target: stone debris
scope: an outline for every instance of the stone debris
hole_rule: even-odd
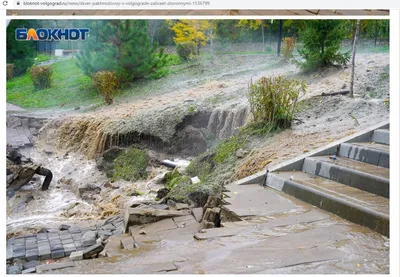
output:
[[[29,268],[22,271],[21,274],[26,274],[35,273],[36,271],[36,267],[31,267],[33,268]]]
[[[130,250],[134,249],[135,247],[135,242],[133,237],[125,237],[120,240],[120,243],[121,249]]]
[[[21,274],[23,269],[22,264],[18,264],[16,265],[10,266],[7,271],[7,274]]]
[[[23,268],[24,270],[32,268],[36,268],[36,266],[40,265],[40,262],[36,260],[32,261],[30,261],[23,264]]]
[[[60,224],[59,230],[62,231],[68,230],[70,227],[69,225],[62,224],[61,226]]]
[[[163,210],[159,210],[150,208],[145,209],[131,208],[126,209],[124,221],[125,225],[125,232],[128,232],[130,226],[135,225],[139,225],[159,221],[163,219],[181,216],[188,215],[189,211],[185,210],[181,211]]]
[[[62,262],[58,263],[53,263],[40,265],[36,267],[36,272],[39,273],[40,273],[51,270],[60,269],[68,267],[74,267],[75,265],[75,263],[73,262]]]
[[[199,207],[200,208],[195,208],[191,210],[192,215],[193,215],[197,222],[201,222],[203,217],[203,208]]]
[[[82,236],[81,243],[83,247],[91,246],[95,244],[96,243],[97,231],[88,231]]]
[[[139,234],[144,235],[146,234],[146,231],[142,229],[139,231]]]
[[[83,252],[82,250],[80,251],[76,251],[71,253],[70,258],[70,259],[74,261],[78,260],[82,260],[83,258]]]
[[[104,245],[101,243],[97,243],[94,245],[89,247],[84,250],[83,251],[83,258],[86,259],[90,258],[94,255],[98,254],[99,253],[104,250]]]

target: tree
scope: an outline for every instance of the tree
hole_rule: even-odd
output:
[[[352,62],[351,79],[349,96],[352,98],[354,97],[353,91],[354,83],[354,77],[355,63],[356,47],[356,43],[357,43],[360,26],[360,20],[357,20],[357,23],[354,38],[352,53]]]
[[[89,38],[84,44],[84,49],[78,56],[78,64],[84,71],[88,75],[101,71],[107,71],[116,72],[120,82],[126,83],[138,78],[146,76],[165,63],[165,56],[162,49],[157,52],[156,45],[151,46],[151,41],[148,32],[148,22],[144,20],[102,20],[92,22],[90,27],[91,31]]]
[[[338,20],[308,20],[304,22],[305,26],[304,30],[299,30],[300,39],[303,43],[303,47],[298,51],[303,60],[296,63],[305,71],[312,71],[323,67],[344,65],[350,60],[350,52],[342,53],[339,51],[342,40],[346,37],[346,33],[344,29],[344,21]]]
[[[210,28],[210,22],[207,20],[191,20],[183,19],[173,24],[171,28],[175,33],[174,42],[177,44],[181,43],[192,42],[196,44],[197,50],[197,55],[199,55],[201,46],[206,44],[209,39],[206,35],[207,30]]]
[[[279,20],[278,34],[277,47],[277,56],[280,57],[281,48],[282,34],[282,28],[283,20]]]
[[[17,76],[26,72],[27,69],[33,65],[36,52],[36,45],[33,40],[29,41],[17,41],[15,38],[15,30],[18,28],[34,28],[38,27],[36,21],[32,20],[11,20],[7,28],[7,41],[6,45],[7,51],[6,56],[6,60],[8,64],[14,64],[14,76]]]
[[[265,41],[264,30],[266,23],[267,22],[261,19],[253,20],[251,20],[243,19],[238,22],[238,26],[244,27],[242,26],[248,26],[252,29],[254,30],[258,30],[261,26],[261,31],[263,47],[263,52],[265,49]]]

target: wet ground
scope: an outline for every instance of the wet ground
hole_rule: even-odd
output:
[[[340,273],[344,274],[361,273],[389,273],[389,240],[382,236],[365,228],[348,222],[288,196],[257,185],[244,185],[240,187],[232,187],[231,195],[240,196],[240,201],[234,201],[226,207],[234,211],[247,207],[251,209],[251,216],[246,215],[244,220],[239,222],[227,222],[223,228],[209,229],[197,234],[201,241],[190,236],[165,235],[162,239],[139,244],[139,248],[130,251],[120,250],[112,257],[80,261],[74,267],[58,270],[53,273],[73,273],[77,274],[96,273],[116,274],[121,273],[190,273],[195,274],[228,273],[232,274],[247,273]],[[149,232],[144,236],[152,236]]]

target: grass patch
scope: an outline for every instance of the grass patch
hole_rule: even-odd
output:
[[[52,80],[52,87],[42,90],[37,90],[35,89],[28,73],[15,78],[7,82],[7,102],[26,108],[46,108],[58,106],[72,107],[72,106],[89,104],[94,103],[98,103],[103,101],[102,97],[97,93],[89,77],[85,75],[81,69],[77,66],[75,59],[71,58],[56,62],[50,65],[53,71]]]
[[[48,61],[53,59],[52,56],[51,56],[47,54],[41,53],[39,54],[38,54],[34,60],[35,64],[39,64],[39,63]]]
[[[147,176],[146,167],[147,169],[149,159],[147,153],[141,150],[134,148],[129,149],[125,151],[118,155],[114,162],[114,168],[112,171],[112,175],[111,180],[115,181],[119,179],[123,179],[129,181],[134,181],[146,178]]]
[[[237,150],[241,148],[245,143],[245,141],[238,136],[232,136],[232,137],[224,141],[216,147],[214,161],[218,164],[220,164],[224,162],[232,156],[234,156]]]

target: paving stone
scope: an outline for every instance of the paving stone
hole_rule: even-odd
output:
[[[26,251],[26,254],[25,254],[27,261],[29,261],[38,260],[39,258],[39,253],[37,249],[35,250],[30,250]]]
[[[62,244],[64,245],[74,243],[74,240],[71,238],[72,239],[62,240]]]
[[[38,245],[39,249],[41,247],[50,247],[50,242],[48,241],[41,241],[43,242],[39,242]]]
[[[26,248],[25,245],[14,245],[13,251],[16,252],[21,251],[25,251]]]
[[[60,231],[58,232],[60,236],[63,235],[69,234],[69,231],[67,230],[62,230],[64,231]]]
[[[39,233],[38,235],[37,233],[37,238],[38,242],[41,241],[46,241],[48,240],[48,236],[47,233]]]
[[[13,258],[18,258],[20,259],[25,258],[25,251],[14,251],[13,254]]]
[[[21,274],[26,274],[35,273],[36,271],[36,267],[31,267],[33,268],[26,269],[21,272]]]
[[[36,267],[36,271],[37,273],[41,273],[46,271],[58,269],[69,267],[74,267],[75,265],[75,263],[73,262],[61,262],[59,263],[53,263],[42,265],[40,265]]]
[[[203,215],[203,208],[201,207],[197,208],[192,209],[192,211],[191,211],[193,216],[195,217],[196,221],[201,222]]]
[[[13,245],[9,245],[7,246],[6,255],[6,259],[9,260],[13,258],[13,249],[14,249]]]
[[[82,260],[83,258],[83,252],[82,250],[80,251],[76,251],[71,253],[70,255],[70,259],[74,261],[77,260]]]
[[[61,240],[50,240],[49,242],[50,246],[55,245],[57,245],[62,244]]]
[[[13,238],[9,239],[7,241],[7,246],[10,245],[12,245],[13,244],[15,239]]]
[[[51,251],[60,250],[64,249],[63,248],[63,245],[61,244],[57,245],[50,246]]]
[[[32,245],[28,245],[26,246],[26,250],[31,250],[36,249],[37,251],[38,247],[38,244],[30,244]]]
[[[15,244],[22,243],[26,244],[25,243],[25,238],[17,238],[14,240]]]
[[[87,248],[83,251],[83,256],[85,259],[90,258],[94,255],[99,253],[104,249],[104,245],[100,243],[96,243],[96,244]]]
[[[51,258],[52,256],[51,257],[51,252],[50,248],[44,248],[40,249],[39,247],[39,260],[46,260]]]
[[[63,249],[59,249],[57,250],[53,250],[51,251],[51,255],[52,259],[62,258],[65,257],[65,254]]]
[[[69,256],[72,252],[76,251],[76,247],[74,243],[70,244],[64,245],[64,251],[66,256]]]
[[[72,235],[68,233],[69,234],[64,234],[60,235],[60,239],[62,240],[67,239],[71,239],[72,237]]]
[[[32,260],[34,261],[30,261],[23,264],[23,269],[25,270],[31,268],[36,268],[37,265],[40,265],[40,262],[36,260]]]

